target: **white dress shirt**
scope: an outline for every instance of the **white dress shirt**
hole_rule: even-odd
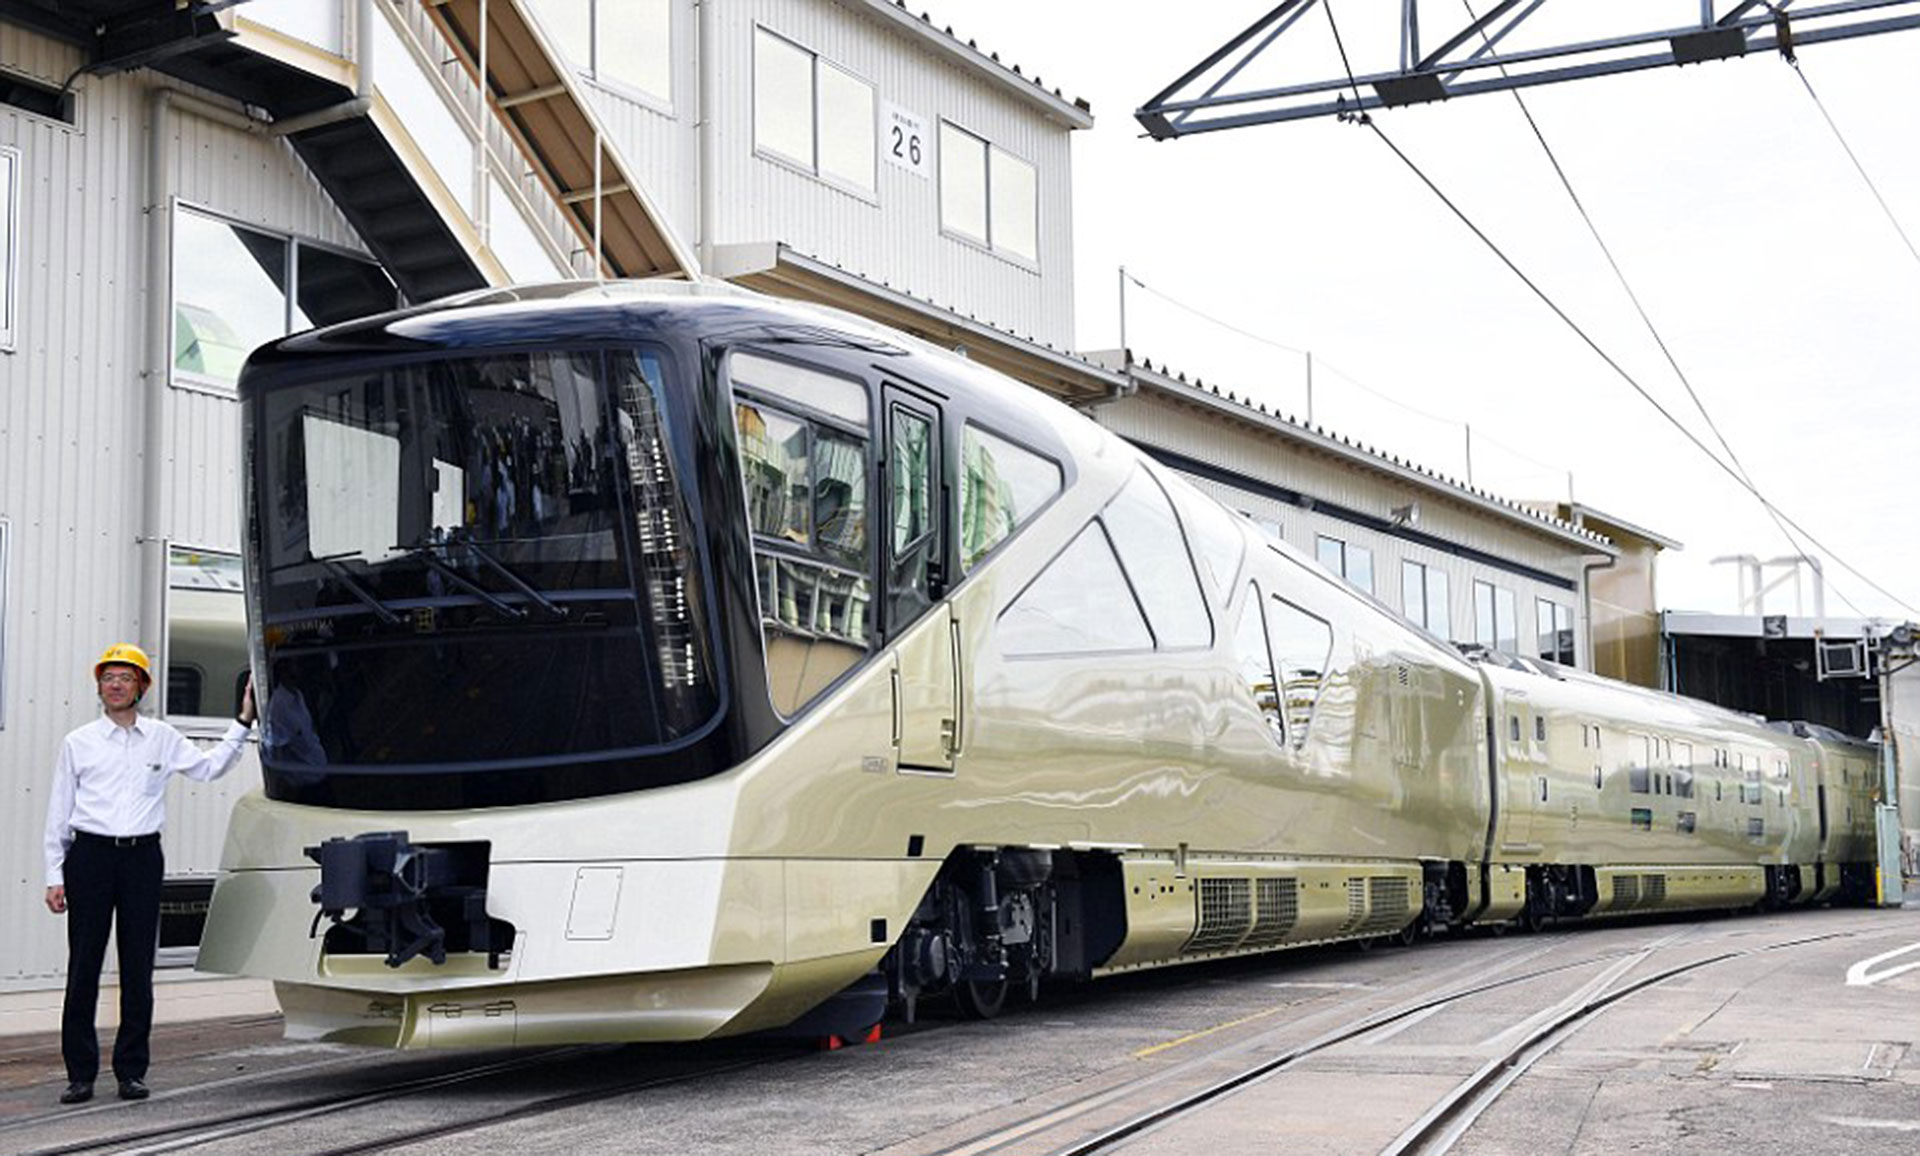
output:
[[[63,740],[54,772],[45,833],[46,886],[64,886],[64,863],[76,830],[104,836],[136,836],[159,832],[165,822],[165,788],[173,773],[208,782],[226,774],[241,756],[250,728],[233,721],[216,747],[205,753],[167,723],[139,716],[131,727],[122,727],[105,716],[71,731]]]

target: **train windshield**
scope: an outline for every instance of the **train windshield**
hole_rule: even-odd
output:
[[[669,379],[666,356],[642,349],[520,353],[380,365],[333,378],[267,387],[251,415],[254,481],[249,508],[256,548],[255,595],[270,677],[263,756],[269,771],[500,768],[628,753],[669,744],[705,724],[717,708],[688,507],[678,486],[663,402]]]

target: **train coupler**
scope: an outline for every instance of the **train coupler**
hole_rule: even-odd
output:
[[[309,897],[318,906],[309,935],[318,935],[322,918],[330,921],[323,945],[330,955],[381,954],[387,967],[396,968],[421,955],[440,966],[450,951],[485,951],[490,969],[499,969],[499,956],[513,941],[512,925],[486,915],[489,850],[487,843],[413,845],[404,830],[331,838],[303,852],[320,866],[320,881]]]

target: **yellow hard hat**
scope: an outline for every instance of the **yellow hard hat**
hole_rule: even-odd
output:
[[[114,664],[131,666],[139,671],[145,683],[150,684],[152,680],[151,662],[145,651],[136,645],[129,643],[117,643],[108,647],[101,655],[94,668],[95,679],[98,680],[106,667]]]

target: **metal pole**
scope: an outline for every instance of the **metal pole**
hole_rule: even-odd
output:
[[[603,192],[602,165],[604,152],[600,129],[596,128],[594,142],[594,230],[593,263],[594,277],[596,281],[604,280],[603,249]]]
[[[1473,472],[1471,428],[1470,424],[1462,423],[1465,434],[1465,457],[1466,479],[1469,486],[1473,486]]]
[[[1123,367],[1131,365],[1131,352],[1127,342],[1126,323],[1126,296],[1127,274],[1123,264],[1119,268],[1119,342],[1122,355]]]
[[[473,218],[479,222],[481,239],[491,247],[490,199],[487,195],[488,156],[486,127],[489,90],[488,71],[488,10],[489,0],[479,0],[478,82],[474,118],[476,140],[473,191]]]
[[[1884,645],[1880,651],[1882,658],[1878,675],[1880,690],[1882,783],[1878,802],[1875,809],[1877,845],[1876,868],[1878,902],[1885,906],[1901,906],[1904,902],[1904,868],[1902,852],[1903,825],[1898,808],[1898,773],[1892,714],[1892,673]]]
[[[1313,354],[1309,351],[1305,354],[1306,362],[1306,419],[1309,426],[1313,424],[1314,399],[1313,394]]]

